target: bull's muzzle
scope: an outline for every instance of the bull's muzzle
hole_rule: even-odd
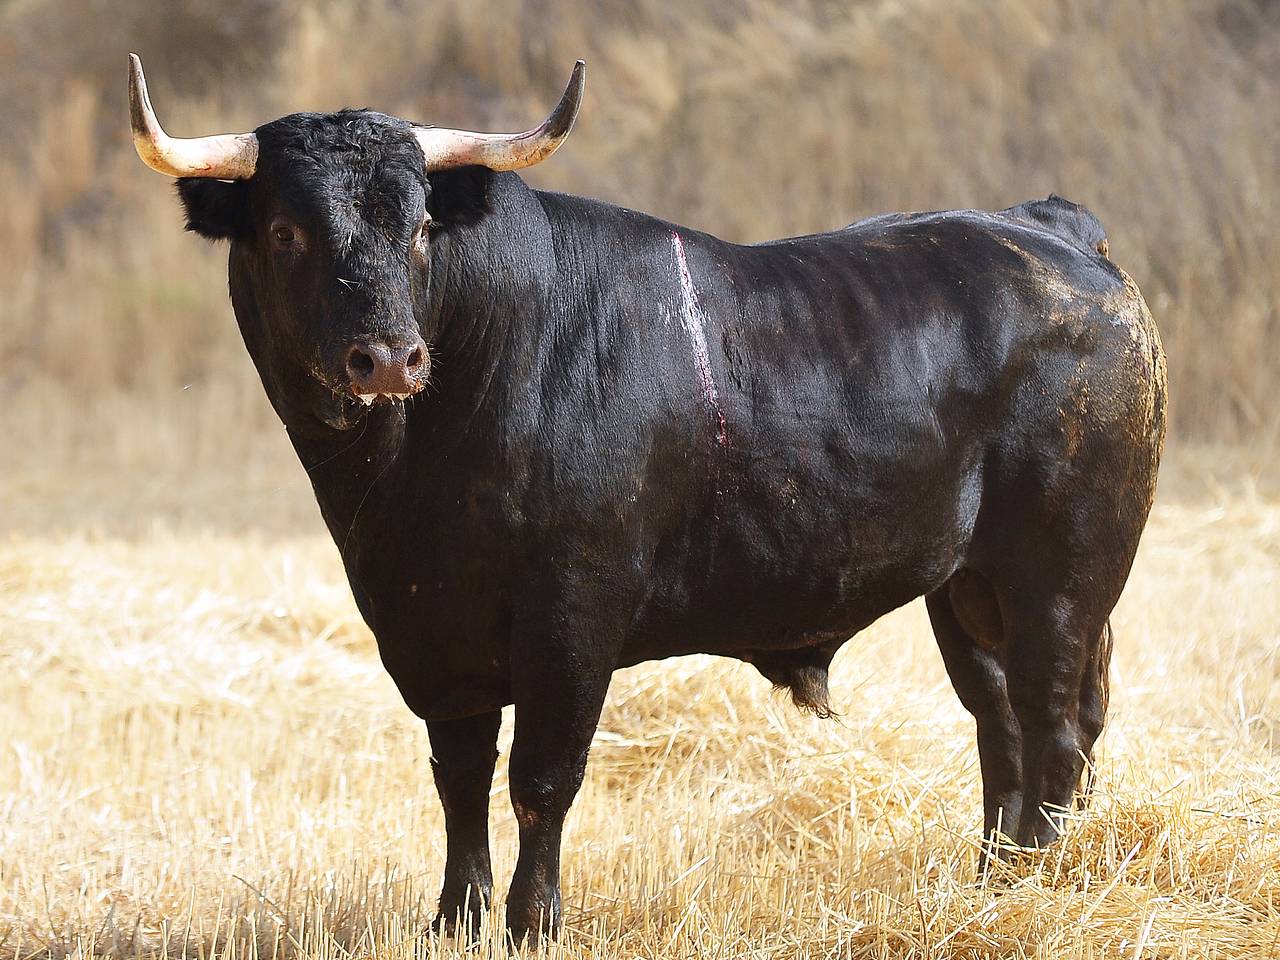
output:
[[[406,343],[390,343],[380,340],[367,340],[352,344],[346,352],[345,367],[352,394],[369,405],[379,398],[404,399],[422,390],[427,383],[430,369],[430,359],[425,343],[418,337]]]

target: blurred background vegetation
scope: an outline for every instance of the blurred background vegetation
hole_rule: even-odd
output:
[[[600,197],[745,242],[828,229],[882,211],[1004,206],[1054,191],[1092,207],[1111,234],[1111,256],[1137,278],[1162,329],[1170,362],[1174,437],[1247,444],[1274,452],[1280,429],[1273,392],[1280,365],[1280,4],[1269,0],[718,0],[714,2],[482,0],[175,0],[161,4],[139,0],[10,0],[0,6],[0,215],[0,398],[18,459],[31,465],[245,465],[289,455],[239,340],[225,292],[225,251],[184,234],[172,188],[138,162],[128,142],[125,53],[143,56],[157,110],[169,131],[179,137],[250,128],[292,110],[371,106],[412,119],[479,129],[521,128],[546,114],[577,56],[589,62],[588,97],[570,145],[528,177],[538,185]]]

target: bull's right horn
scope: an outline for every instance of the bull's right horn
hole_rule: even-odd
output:
[[[130,79],[129,92],[132,135],[138,155],[147,166],[163,174],[180,178],[198,177],[225,180],[242,180],[251,177],[255,171],[258,154],[258,141],[255,134],[226,134],[187,139],[169,137],[161,127],[151,106],[141,63],[137,55],[130,53]]]
[[[426,171],[437,171],[468,165],[481,165],[497,171],[517,170],[536,164],[552,154],[566,139],[575,121],[583,95],[585,79],[585,62],[579,59],[575,64],[568,84],[557,106],[546,120],[539,126],[521,133],[511,134],[487,133],[430,127],[415,127],[414,132],[424,155]]]

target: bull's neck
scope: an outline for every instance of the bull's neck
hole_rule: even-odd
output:
[[[535,192],[514,175],[494,175],[490,189],[490,211],[474,223],[446,229],[433,248],[430,343],[439,364],[434,380],[440,406],[455,423],[469,431],[488,426],[493,417],[507,418],[533,386],[556,337],[555,289],[568,283],[557,260],[557,245],[551,224]]]
[[[310,479],[324,520],[341,552],[344,563],[349,563],[362,548],[381,539],[376,529],[370,537],[370,522],[376,526],[378,517],[387,515],[380,504],[386,494],[402,486],[397,475],[406,465],[406,421],[399,410],[380,408],[369,413],[360,424],[347,431],[324,434],[311,431],[300,431],[286,424],[296,452]]]

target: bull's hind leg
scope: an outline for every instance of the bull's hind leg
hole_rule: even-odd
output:
[[[1063,815],[1072,805],[1090,749],[1101,728],[1101,689],[1096,684],[1099,674],[1089,677],[1091,662],[1096,660],[1107,617],[1091,611],[1089,603],[1064,592],[1041,592],[1027,586],[1006,591],[1004,607],[1007,616],[1006,639],[1009,648],[1006,671],[1010,700],[1022,734],[1023,808],[1014,839],[1023,847],[1043,847],[1059,835]]]
[[[985,838],[996,841],[1001,834],[1012,837],[1018,827],[1022,806],[1022,741],[1018,722],[1008,697],[1004,667],[1002,663],[1003,625],[991,586],[981,576],[962,569],[943,586],[925,598],[934,631],[948,674],[963,705],[975,717],[983,788]],[[989,849],[983,849],[984,863]]]

